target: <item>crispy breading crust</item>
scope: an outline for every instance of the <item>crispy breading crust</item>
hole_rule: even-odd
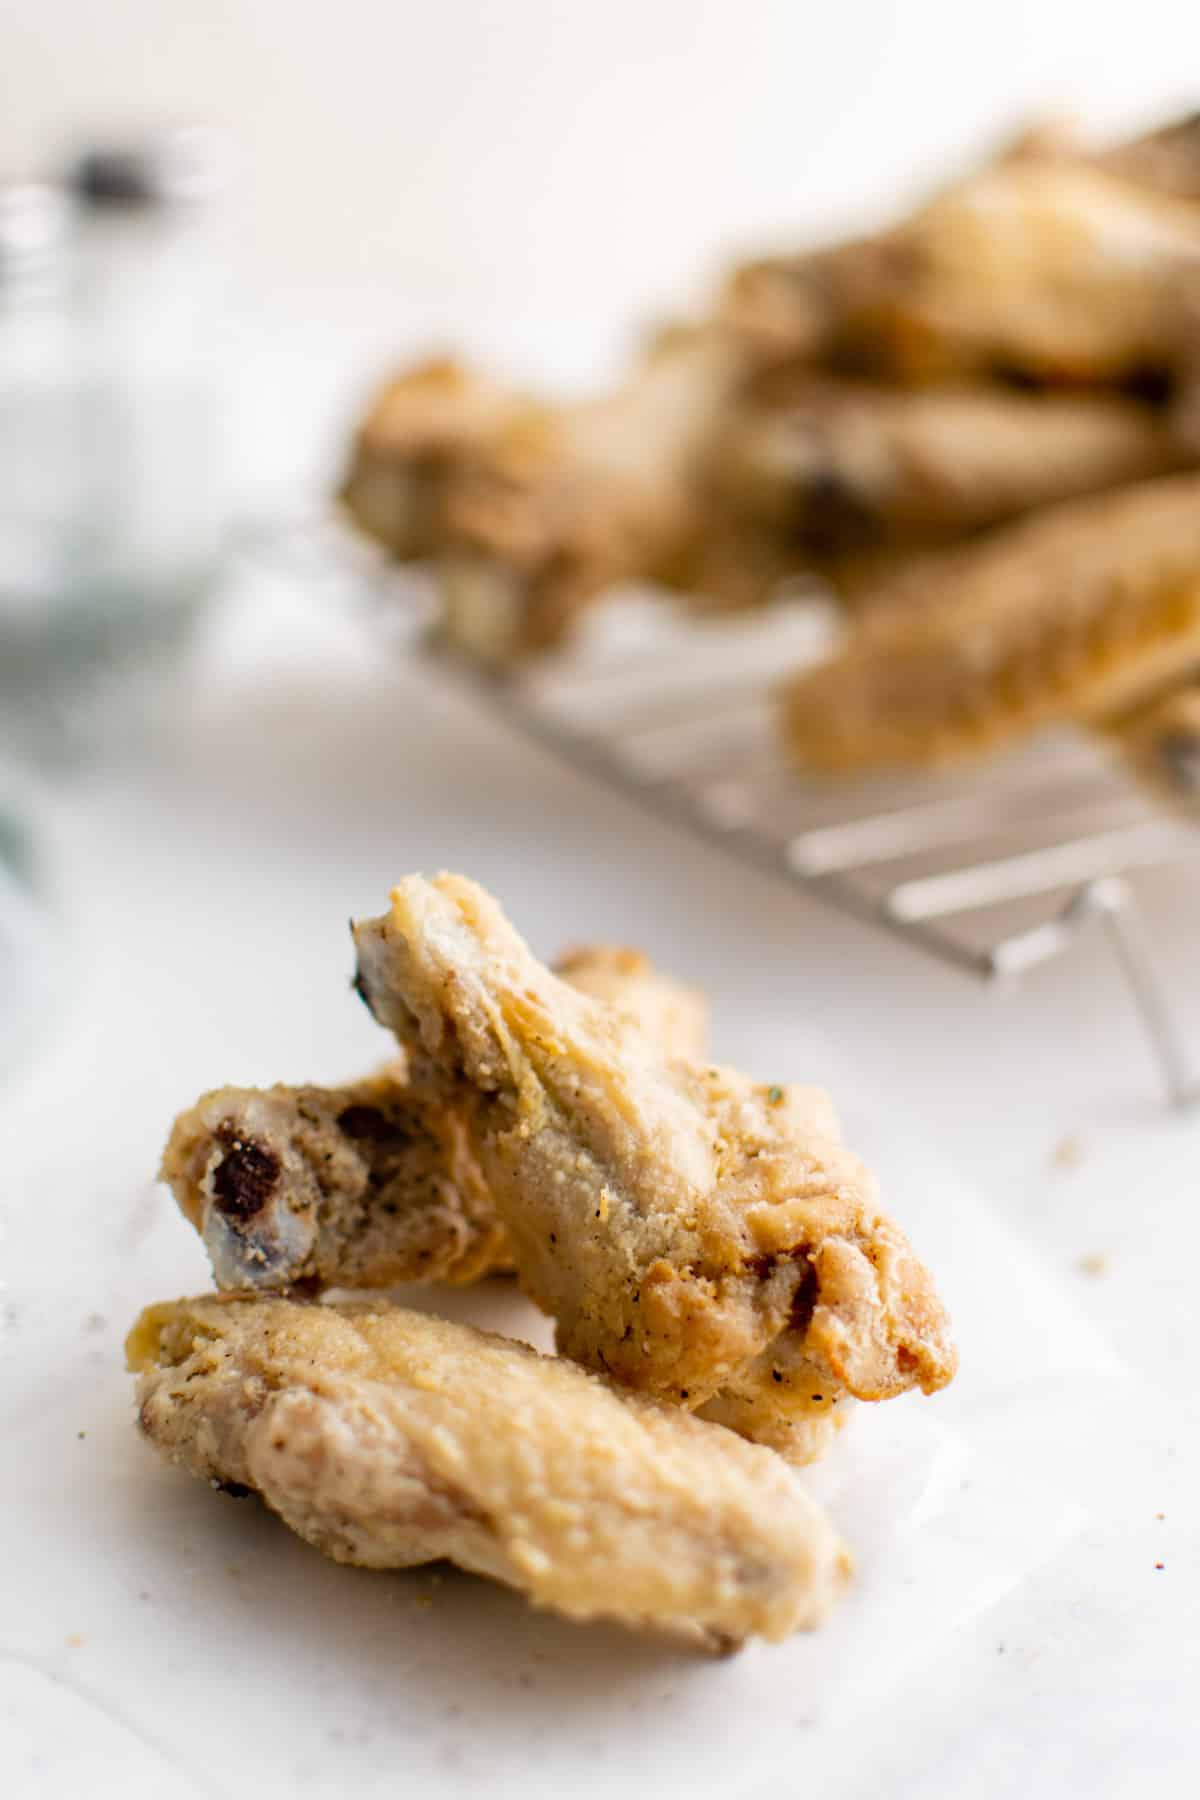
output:
[[[755,1434],[768,1414],[799,1455],[811,1454],[828,1439],[828,1412],[848,1394],[873,1401],[919,1386],[931,1392],[952,1378],[957,1361],[931,1280],[897,1228],[880,1212],[872,1177],[840,1143],[829,1100],[820,1091],[757,1085],[731,1071],[662,1055],[635,1026],[569,989],[538,964],[491,899],[468,880],[444,874],[432,882],[412,876],[393,890],[391,913],[355,927],[361,989],[375,1016],[395,1032],[422,1083],[474,1088],[473,1142],[509,1234],[518,1274],[531,1297],[555,1318],[562,1352],[631,1386],[697,1409],[717,1396],[723,1421]]]
[[[781,694],[782,726],[791,749],[804,765],[831,771],[928,762],[983,752],[1045,722],[1102,717],[1131,705],[1200,662],[1200,475],[1190,474],[1139,485],[1105,496],[1065,504],[994,532],[972,549],[954,552],[942,575],[930,577],[920,606],[879,607],[866,617],[835,659],[789,682]]]
[[[913,382],[1005,373],[1047,382],[1118,382],[1192,367],[1200,261],[1200,212],[1182,200],[1075,157],[1031,154],[1006,157],[953,184],[887,232],[832,248],[750,264],[735,273],[722,302],[722,317],[778,355],[787,353]]]
[[[277,1086],[268,1090],[224,1088],[205,1095],[176,1119],[159,1170],[183,1212],[204,1238],[218,1287],[320,1290],[325,1287],[376,1288],[423,1280],[463,1283],[510,1264],[507,1239],[469,1140],[466,1118],[469,1096],[425,1093],[413,1087],[403,1061],[363,1079],[334,1088]],[[670,1054],[703,1054],[708,1015],[703,996],[660,973],[637,951],[607,945],[574,949],[557,965],[564,979],[636,1021]]]
[[[504,1339],[398,1308],[360,1303],[335,1307],[268,1299],[209,1297],[151,1307],[127,1340],[142,1430],[163,1456],[209,1482],[253,1489],[298,1534],[338,1562],[399,1569],[443,1557],[523,1591],[535,1604],[581,1620],[599,1617],[691,1635],[707,1647],[731,1648],[753,1634],[775,1641],[820,1621],[848,1572],[848,1560],[831,1527],[775,1458],[727,1433]]]
[[[398,372],[377,394],[356,435],[340,498],[353,521],[400,559],[419,559],[435,553],[443,542],[445,527],[444,505],[447,488],[465,458],[492,436],[538,410],[532,401],[451,358],[435,358]]]
[[[898,390],[798,371],[772,383],[763,399],[733,415],[713,454],[714,486],[725,504],[745,521],[784,533],[794,553],[836,554],[961,535],[1039,506],[1173,471],[1190,458],[1160,414],[1121,395],[1019,392],[996,386]]]

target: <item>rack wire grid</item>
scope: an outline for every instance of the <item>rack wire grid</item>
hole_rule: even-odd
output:
[[[432,580],[385,562],[329,522],[291,537],[287,560],[351,582],[410,651],[474,691],[493,712],[577,768],[747,862],[983,982],[1016,978],[1067,953],[1089,928],[1103,931],[1123,974],[1169,1101],[1180,1107],[1200,1101],[1200,1089],[1138,905],[1139,872],[1184,863],[1200,897],[1200,830],[1189,818],[1164,813],[1096,740],[1072,729],[1043,735],[1014,753],[970,767],[849,779],[808,776],[788,763],[773,723],[771,695],[780,677],[826,654],[836,629],[832,607],[811,593],[752,614],[703,617],[632,591],[594,609],[570,652],[502,667],[453,647],[440,628],[441,603]]]

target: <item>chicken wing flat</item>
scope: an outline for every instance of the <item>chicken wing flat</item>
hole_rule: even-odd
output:
[[[1200,661],[1200,475],[1178,475],[1053,508],[990,534],[975,549],[952,553],[943,574],[931,578],[920,606],[877,607],[865,618],[838,657],[790,681],[782,695],[782,726],[795,756],[807,766],[835,771],[942,760],[986,751],[1045,722],[1102,717],[1130,707]]]
[[[712,1403],[720,1420],[803,1461],[825,1448],[834,1410],[849,1395],[876,1401],[917,1386],[932,1392],[952,1378],[956,1364],[946,1318],[928,1275],[895,1225],[880,1211],[873,1179],[840,1141],[829,1100],[818,1090],[758,1085],[729,1070],[663,1054],[631,1021],[570,989],[539,964],[490,898],[469,880],[409,877],[393,891],[391,913],[355,927],[361,992],[378,1020],[391,1028],[412,1059],[414,1081],[476,1092],[470,1130],[527,1293],[555,1319],[561,1352],[630,1386],[696,1410]]]
[[[1200,806],[1200,679],[1196,678],[1159,696],[1115,721],[1105,722],[1105,736],[1124,755],[1131,769],[1157,798],[1194,813]]]
[[[218,1287],[319,1290],[326,1287],[378,1288],[422,1280],[464,1283],[510,1264],[506,1235],[470,1142],[462,1096],[416,1090],[401,1061],[368,1077],[339,1087],[222,1088],[205,1095],[175,1121],[160,1170],[184,1214],[203,1237]],[[703,996],[655,970],[647,958],[633,950],[602,946],[573,950],[556,965],[564,979],[636,1021],[669,1054],[702,1055],[708,1026]]]
[[[298,1534],[336,1561],[378,1569],[403,1568],[442,1558],[516,1588],[537,1604],[578,1620],[602,1618],[691,1635],[711,1647],[728,1648],[755,1634],[775,1641],[820,1621],[849,1570],[846,1555],[829,1524],[775,1457],[726,1433],[505,1339],[395,1307],[213,1296],[150,1307],[134,1326],[127,1343],[142,1431],[166,1459],[219,1486],[252,1490]]]
[[[852,366],[883,377],[915,382],[997,374],[1050,383],[1104,383],[1169,379],[1191,368],[1200,266],[1200,209],[1084,161],[1032,155],[1007,158],[944,191],[906,220],[878,236],[826,250],[753,264],[736,274],[722,304],[722,316],[775,350]]]
[[[1040,506],[1180,469],[1190,456],[1157,412],[1119,395],[1025,392],[986,386],[906,390],[795,373],[785,382],[775,380],[760,403],[746,406],[731,420],[714,453],[714,484],[721,500],[740,517],[782,534],[796,552],[821,556],[959,536]]]
[[[738,609],[762,605],[786,583],[817,582],[847,603],[900,598],[901,581],[919,598],[918,573],[925,579],[939,556],[970,542],[982,529],[1036,508],[1186,467],[1197,456],[1159,411],[1114,393],[1019,392],[1002,387],[889,388],[793,370],[758,385],[758,396],[732,412],[712,451],[709,481],[712,504],[704,509],[680,579],[710,603]]]

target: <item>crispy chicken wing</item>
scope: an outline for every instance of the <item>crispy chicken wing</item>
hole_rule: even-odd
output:
[[[1004,388],[891,389],[797,372],[733,416],[714,453],[714,484],[721,499],[742,518],[782,533],[796,551],[823,555],[957,536],[1042,505],[1180,468],[1190,457],[1157,413],[1120,396],[1015,392]]]
[[[777,352],[837,362],[909,382],[1001,373],[1046,382],[1092,383],[1167,378],[1191,368],[1200,276],[1200,209],[1104,169],[1075,159],[1032,155],[1007,158],[950,187],[888,232],[827,250],[755,263],[736,273],[723,303],[723,317]]]
[[[694,529],[700,467],[714,432],[743,374],[746,351],[736,336],[717,329],[676,332],[612,395],[571,407],[554,408],[495,436],[462,466],[447,494],[445,536],[438,570],[446,599],[446,628],[452,641],[489,661],[552,647],[567,637],[579,614],[601,594],[631,579],[669,579],[675,560]]]
[[[731,415],[715,443],[710,468],[711,505],[704,509],[681,579],[712,602],[738,608],[762,604],[787,581],[817,580],[847,602],[899,597],[899,582],[984,528],[1044,505],[1185,467],[1197,460],[1191,446],[1153,409],[1118,394],[1022,393],[1002,387],[889,388],[793,370],[777,373]]]
[[[399,372],[378,393],[357,432],[340,499],[353,520],[399,559],[427,558],[440,548],[445,531],[444,504],[447,486],[467,456],[499,432],[540,411],[532,401],[452,359],[438,357]]]
[[[839,656],[789,682],[782,695],[783,727],[794,753],[807,766],[837,771],[943,759],[984,751],[1043,723],[1069,718],[1097,718],[1128,708],[1200,662],[1200,475],[1190,474],[1139,485],[1108,495],[1063,504],[991,533],[972,550],[955,551],[939,576],[931,577],[920,606],[878,607],[863,621]]]
[[[426,364],[393,380],[378,398],[359,433],[341,497],[354,521],[401,559],[429,559],[444,595],[444,629],[451,642],[488,661],[555,646],[568,634],[578,614],[600,594],[627,580],[668,576],[682,540],[694,529],[697,466],[745,366],[746,347],[736,335],[715,327],[669,332],[617,392],[573,405],[534,403],[446,361]]]
[[[335,1307],[270,1299],[205,1297],[149,1308],[130,1333],[126,1354],[137,1383],[140,1428],[165,1458],[220,1486],[253,1490],[298,1534],[337,1561],[375,1568],[401,1568],[443,1558],[517,1588],[535,1603],[577,1619],[603,1618],[690,1634],[712,1647],[728,1648],[755,1634],[775,1641],[820,1621],[848,1571],[847,1558],[828,1522],[774,1457],[734,1436],[510,1341],[399,1308],[361,1303]]]
[[[518,1274],[531,1297],[555,1318],[561,1351],[623,1383],[697,1409],[711,1402],[723,1423],[769,1441],[798,1461],[819,1453],[832,1429],[831,1413],[849,1395],[875,1401],[917,1386],[931,1392],[950,1380],[956,1364],[946,1318],[929,1277],[894,1224],[880,1211],[874,1183],[862,1163],[841,1145],[829,1100],[818,1090],[758,1085],[727,1069],[664,1055],[636,1025],[568,988],[537,962],[489,897],[468,880],[444,874],[432,882],[412,876],[393,890],[391,913],[355,927],[361,992],[377,1018],[392,1029],[413,1060],[414,1080],[433,1089],[473,1087],[472,1140],[509,1235]]]
[[[224,1088],[205,1095],[175,1121],[160,1171],[186,1216],[203,1237],[219,1288],[379,1288],[419,1280],[471,1281],[491,1269],[510,1266],[506,1237],[470,1142],[461,1096],[415,1090],[403,1061],[358,1081],[334,1088],[278,1086],[267,1090]],[[633,1018],[670,1053],[702,1055],[708,1023],[703,995],[657,972],[647,958],[633,950],[600,946],[573,950],[557,964],[561,977]]]

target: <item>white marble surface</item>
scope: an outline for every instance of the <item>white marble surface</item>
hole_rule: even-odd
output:
[[[1096,942],[1025,990],[991,996],[658,826],[520,743],[465,701],[383,658],[356,625],[285,591],[247,589],[227,601],[154,747],[57,786],[50,807],[71,954],[70,1009],[38,1062],[0,1094],[5,1338],[0,1363],[1,1510],[8,1553],[0,1618],[0,1783],[13,1796],[309,1794],[791,1793],[959,1797],[1194,1795],[1200,1736],[1200,1546],[1193,1281],[1200,1258],[1199,1121],[1163,1114],[1121,990]],[[202,1251],[151,1179],[171,1112],[206,1084],[344,1074],[379,1054],[379,1034],[347,992],[346,915],[374,908],[402,869],[465,867],[495,889],[540,948],[582,936],[635,940],[712,991],[719,1053],[763,1073],[827,1080],[952,1297],[965,1353],[961,1380],[936,1402],[906,1402],[862,1421],[815,1481],[860,1552],[856,1594],[826,1635],[714,1666],[529,1615],[514,1598],[469,1579],[366,1575],[330,1567],[267,1518],[158,1467],[135,1438],[120,1338],[141,1303],[206,1283]],[[1175,880],[1151,896],[1163,945],[1183,941],[1200,892]],[[1200,1026],[1194,970],[1180,966],[1180,1004]],[[1067,1135],[1077,1140],[1073,1167],[1052,1154]]]

